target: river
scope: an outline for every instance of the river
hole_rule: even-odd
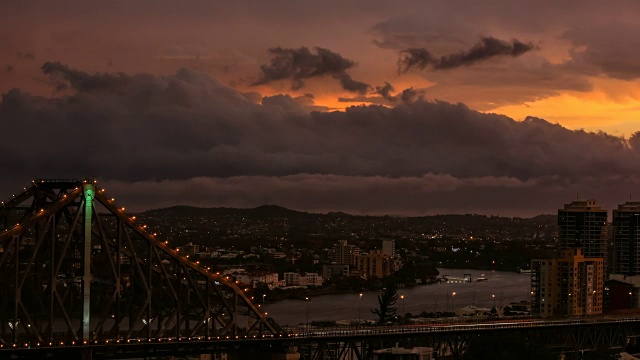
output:
[[[444,283],[431,285],[417,286],[412,288],[398,289],[398,294],[403,295],[404,299],[398,299],[396,306],[399,314],[409,313],[418,314],[422,312],[444,311],[463,307],[469,305],[475,305],[481,307],[504,306],[512,302],[518,302],[522,300],[529,300],[530,284],[530,275],[498,271],[462,269],[449,269],[439,268],[440,276],[447,275],[460,278],[465,274],[471,274],[473,281],[469,283],[448,284]],[[292,300],[287,300],[265,305],[264,309],[279,325],[295,325],[316,320],[333,320],[376,319],[376,315],[372,314],[370,310],[378,307],[377,292],[364,292],[361,299],[358,293],[352,293],[325,295],[311,298],[310,301]],[[488,280],[479,282],[474,280],[483,275]]]

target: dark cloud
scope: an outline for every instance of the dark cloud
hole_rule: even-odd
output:
[[[601,133],[573,131],[533,117],[519,123],[505,116],[475,112],[463,105],[418,100],[391,106],[359,106],[332,112],[309,112],[314,100],[312,94],[296,98],[284,95],[266,97],[259,103],[203,74],[184,69],[169,77],[146,74],[96,74],[79,71],[60,64],[48,63],[42,69],[68,90],[54,98],[37,97],[15,89],[3,94],[0,106],[0,124],[6,137],[1,146],[0,166],[8,171],[0,173],[0,185],[38,177],[96,177],[125,189],[133,181],[129,194],[143,184],[152,184],[146,196],[157,195],[157,200],[148,198],[146,203],[163,202],[210,201],[207,205],[277,203],[301,209],[340,209],[364,212],[427,212],[437,209],[464,209],[469,212],[531,206],[528,201],[538,204],[558,203],[563,191],[577,189],[582,194],[617,186],[616,191],[635,186],[640,167],[637,134],[628,140]],[[412,97],[412,89],[394,94],[390,84],[377,88],[378,96]],[[198,189],[182,201],[174,187]],[[490,196],[496,198],[494,207],[487,209]],[[161,197],[156,189],[164,187],[168,190]]]
[[[476,44],[468,50],[439,57],[433,56],[427,49],[421,48],[412,48],[406,49],[401,52],[403,56],[398,60],[399,72],[405,72],[418,69],[423,70],[428,68],[435,70],[445,70],[469,65],[498,56],[508,56],[517,57],[535,48],[533,44],[529,43],[524,43],[515,39],[510,43],[491,37],[484,37]]]
[[[302,88],[304,84],[303,80],[320,77],[330,76],[338,80],[344,89],[348,91],[363,93],[367,92],[370,87],[368,84],[354,80],[346,71],[355,66],[355,62],[345,58],[339,54],[323,48],[315,48],[315,53],[311,52],[308,48],[304,47],[296,49],[286,49],[278,47],[277,48],[268,49],[272,56],[270,65],[261,65],[261,76],[253,85],[265,84],[273,81],[282,80],[292,80],[292,89],[296,90]]]
[[[380,95],[385,99],[389,100],[390,101],[394,101],[395,99],[392,94],[394,90],[393,86],[387,82],[386,81],[384,86],[377,86],[375,90],[376,93]]]
[[[341,74],[336,77],[339,79],[340,83],[345,90],[352,92],[362,93],[366,93],[370,89],[370,85],[363,82],[357,81],[352,79],[350,75],[346,73]]]
[[[401,101],[404,103],[408,103],[416,101],[424,96],[422,92],[411,87],[412,88],[407,88],[402,91],[399,96]]]
[[[113,91],[121,88],[130,82],[130,76],[123,74],[108,74],[92,75],[82,71],[71,69],[66,65],[56,62],[47,62],[40,68],[45,75],[49,75],[57,90],[65,90],[69,88],[82,92],[87,91]]]
[[[640,151],[640,131],[636,131],[636,132],[632,134],[629,140],[629,141],[631,148],[635,150],[636,151]]]
[[[376,86],[370,95],[363,95],[352,97],[342,97],[338,98],[338,102],[361,103],[365,103],[387,105],[397,105],[403,103],[408,103],[424,99],[424,90],[417,90],[412,87],[404,90],[394,95],[395,88],[389,83],[385,81],[385,85],[381,86]]]

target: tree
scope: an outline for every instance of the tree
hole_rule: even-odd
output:
[[[393,282],[389,282],[382,292],[378,295],[378,299],[379,307],[376,309],[372,309],[371,312],[375,314],[379,317],[378,324],[383,325],[395,316],[397,310],[395,306],[398,299],[397,289],[395,284]]]

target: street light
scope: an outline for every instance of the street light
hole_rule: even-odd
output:
[[[361,323],[361,302],[363,294],[364,293],[360,293],[359,295],[358,310],[358,327]]]
[[[404,325],[405,312],[405,308],[404,295],[400,295],[400,297],[402,305],[402,322]]]
[[[454,299],[454,298],[456,294],[455,290],[453,293],[452,291],[451,304],[452,308],[452,312],[455,312]]]
[[[492,294],[493,303],[493,307],[495,307],[496,303],[495,302],[495,294]]]
[[[263,304],[263,308],[265,304],[265,300],[266,294],[263,294],[262,296]]]

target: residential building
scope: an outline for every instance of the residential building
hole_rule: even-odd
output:
[[[284,272],[284,280],[287,286],[322,286],[323,282],[323,278],[318,274],[314,273]]]
[[[393,259],[389,256],[383,254],[381,250],[372,250],[367,254],[361,254],[356,257],[356,269],[361,272],[362,277],[367,278],[373,277],[382,278],[388,276],[393,273],[394,266]]]
[[[586,258],[581,248],[561,250],[561,257],[532,260],[531,267],[532,312],[542,316],[569,316],[601,314],[603,309],[603,288],[604,260],[600,258]]]
[[[356,257],[360,254],[360,250],[357,246],[353,245],[349,245],[346,240],[340,240],[334,247],[331,255],[332,263],[343,265],[349,265],[354,266],[356,262]]]
[[[322,269],[322,275],[324,279],[329,280],[332,276],[343,277],[348,277],[349,273],[350,265],[328,264],[327,265],[323,265]]]
[[[185,245],[186,246],[181,247],[181,249],[180,251],[185,254],[192,255],[194,255],[200,252],[200,246],[196,244],[190,242]]]
[[[236,276],[236,279],[241,283],[249,285],[255,288],[257,284],[262,283],[266,284],[269,289],[273,289],[281,284],[278,279],[278,273],[261,272],[263,273],[246,273]]]
[[[640,275],[640,202],[627,202],[618,206],[618,209],[613,209],[613,241],[614,245],[613,262],[613,273],[628,276]]]
[[[607,271],[608,258],[607,245],[607,223],[608,217],[607,210],[599,206],[595,200],[591,199],[587,200],[579,200],[565,205],[563,209],[558,209],[558,217],[560,250],[567,249],[581,248],[585,257],[590,258],[602,258],[604,262],[605,276]]]

